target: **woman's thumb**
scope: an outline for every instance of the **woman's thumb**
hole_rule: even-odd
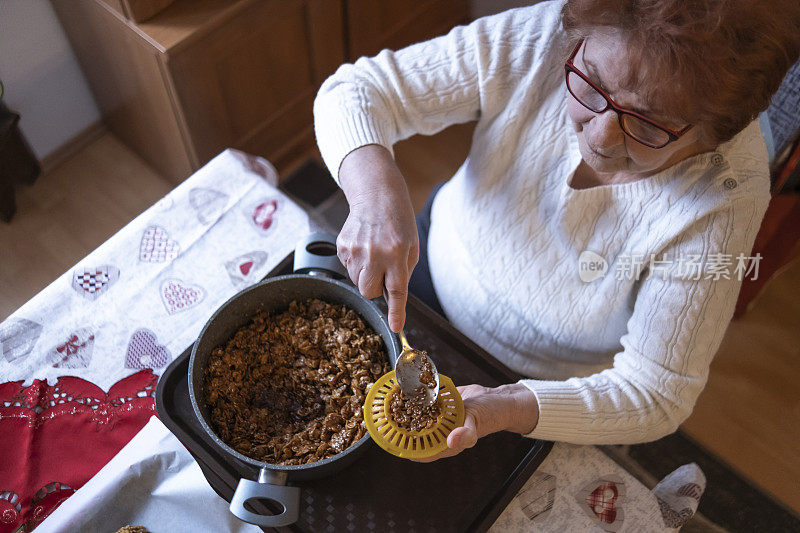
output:
[[[454,449],[463,449],[470,448],[477,443],[477,431],[475,425],[475,421],[474,417],[468,414],[465,420],[464,426],[454,429],[448,436],[447,443],[449,448]]]

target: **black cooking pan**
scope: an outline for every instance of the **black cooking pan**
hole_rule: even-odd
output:
[[[248,323],[259,312],[279,313],[287,309],[291,300],[316,298],[335,304],[342,304],[356,311],[383,338],[392,367],[401,351],[398,342],[389,326],[386,318],[373,302],[361,296],[356,288],[340,279],[346,279],[346,271],[336,256],[335,237],[317,232],[299,242],[295,251],[294,274],[275,277],[242,291],[230,299],[217,310],[204,327],[192,350],[189,366],[189,394],[194,411],[204,430],[224,452],[241,461],[259,468],[258,481],[241,478],[230,504],[230,511],[240,519],[264,527],[288,526],[298,520],[300,488],[286,485],[287,481],[320,478],[337,472],[350,464],[365,451],[371,436],[366,434],[346,450],[334,456],[317,462],[301,465],[278,465],[256,460],[241,454],[223,442],[214,432],[209,423],[210,414],[204,398],[203,378],[208,359],[213,349],[229,340],[238,329]],[[252,499],[264,499],[276,501],[283,507],[283,512],[275,515],[262,515],[246,510],[245,503]]]

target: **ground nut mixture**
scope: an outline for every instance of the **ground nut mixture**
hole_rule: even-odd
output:
[[[409,398],[402,393],[398,385],[392,397],[389,406],[389,410],[392,418],[397,425],[407,430],[419,431],[433,427],[441,412],[441,398],[439,397],[432,405],[428,406],[412,402]]]
[[[346,307],[314,299],[303,302],[293,301],[286,312],[272,316],[265,312],[258,314],[251,323],[239,329],[227,343],[212,350],[204,376],[204,390],[214,430],[223,441],[247,457],[274,464],[305,464],[323,459],[345,450],[364,435],[363,404],[369,387],[390,368],[383,341],[356,312]]]
[[[433,404],[429,406],[423,405],[429,396],[425,389],[426,387],[432,390],[436,388],[436,378],[433,372],[433,367],[426,351],[417,351],[416,356],[422,358],[418,379],[422,384],[413,390],[410,397],[406,396],[398,384],[389,404],[390,417],[402,428],[409,430],[419,431],[433,427],[441,412],[441,398],[437,397]]]
[[[418,376],[421,383],[430,389],[435,389],[436,385],[436,380],[433,371],[433,367],[431,362],[427,356],[427,352],[422,351],[423,362],[421,366],[421,371]]]

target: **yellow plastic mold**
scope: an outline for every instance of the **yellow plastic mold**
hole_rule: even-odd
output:
[[[408,430],[398,426],[390,416],[389,408],[393,394],[401,392],[393,370],[379,378],[370,389],[365,400],[364,409],[364,417],[367,429],[373,440],[382,448],[393,455],[408,459],[420,459],[434,456],[447,448],[446,438],[452,430],[463,425],[465,418],[465,411],[461,397],[452,381],[444,375],[439,375],[440,384],[439,397],[441,404],[441,413],[432,427],[419,431]]]

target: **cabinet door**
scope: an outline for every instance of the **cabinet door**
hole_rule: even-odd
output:
[[[320,84],[344,60],[341,3],[333,0],[257,0],[211,32],[174,52],[169,52],[166,65],[191,141],[200,165],[228,146],[276,160],[303,139],[313,135],[312,101]]]
[[[445,33],[455,25],[466,22],[467,18],[467,4],[465,0],[345,0],[348,30],[348,56],[351,61],[363,55],[374,55],[384,48],[395,49]]]
[[[120,6],[119,1],[105,0],[52,0],[52,4],[67,34],[102,113],[104,121],[115,134],[171,182],[179,183],[197,168],[191,149],[186,144],[170,94],[164,82],[159,62],[161,53],[139,35],[127,22],[122,15],[109,6]]]

